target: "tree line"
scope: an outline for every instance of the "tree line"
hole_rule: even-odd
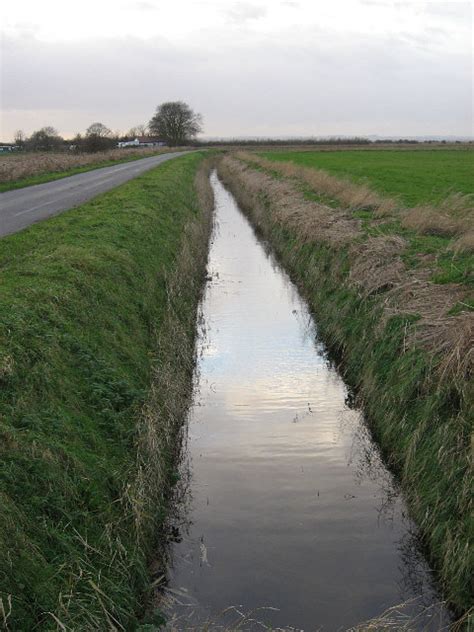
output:
[[[14,142],[18,148],[31,151],[40,151],[44,152],[72,150],[87,152],[93,152],[102,151],[116,147],[118,142],[122,137],[119,133],[114,133],[105,125],[99,122],[95,122],[89,126],[84,134],[78,133],[75,137],[68,139],[63,138],[55,128],[51,126],[47,126],[35,131],[28,137],[21,129],[15,133]]]
[[[77,134],[73,139],[64,139],[54,127],[48,126],[33,132],[29,137],[20,130],[16,131],[14,141],[17,148],[33,151],[60,151],[95,152],[116,148],[120,141],[129,141],[139,137],[145,140],[158,139],[171,147],[175,146],[194,145],[204,147],[210,146],[299,145],[355,145],[398,144],[436,143],[440,141],[420,141],[413,139],[380,139],[372,140],[364,137],[300,138],[281,138],[217,139],[206,141],[195,139],[202,130],[202,116],[194,111],[188,104],[182,101],[171,101],[158,105],[154,114],[148,123],[134,126],[125,134],[113,132],[101,122],[95,122],[88,127],[84,134]]]
[[[194,143],[196,136],[202,129],[202,116],[191,109],[189,105],[181,101],[163,103],[157,107],[154,115],[147,124],[141,124],[131,128],[126,134],[115,133],[103,123],[99,122],[92,123],[83,134],[78,134],[70,139],[63,138],[55,128],[51,126],[42,127],[28,136],[21,130],[15,132],[14,140],[15,146],[21,149],[32,151],[63,151],[94,152],[103,151],[117,147],[118,142],[132,140],[138,137],[151,138],[157,138],[170,146],[188,145]]]

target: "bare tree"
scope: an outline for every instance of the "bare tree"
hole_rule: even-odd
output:
[[[58,137],[59,135],[58,131],[52,126],[46,126],[42,128],[41,129],[40,131],[52,137]]]
[[[136,126],[136,130],[137,130],[139,136],[147,136],[149,132],[149,129],[148,124],[140,124]]]
[[[193,139],[202,129],[202,116],[196,113],[185,103],[180,100],[175,102],[167,102],[158,106],[155,114],[149,124],[149,128],[152,133],[157,135],[164,140],[171,146],[184,145]]]
[[[16,130],[14,134],[14,141],[15,145],[21,148],[25,146],[27,140],[27,136],[23,130]]]
[[[95,122],[88,127],[86,131],[86,136],[92,136],[92,135],[100,137],[110,137],[112,134],[111,130],[102,123],[98,122]]]
[[[113,135],[111,130],[102,123],[98,122],[95,122],[88,127],[82,145],[85,151],[94,152],[100,151],[112,148],[116,144],[116,140]]]
[[[34,132],[26,142],[26,148],[37,151],[49,151],[62,149],[64,145],[64,141],[56,129],[50,126],[46,126],[37,131]]]
[[[148,125],[146,124],[140,124],[131,128],[127,133],[127,137],[134,137],[147,136],[148,134]]]

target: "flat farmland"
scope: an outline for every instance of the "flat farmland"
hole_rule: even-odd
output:
[[[411,150],[366,150],[262,152],[259,154],[270,160],[294,163],[301,166],[322,169],[336,176],[348,178],[358,183],[368,184],[382,194],[398,198],[404,205],[411,206],[423,203],[438,203],[452,193],[474,194],[474,149],[461,149]]]

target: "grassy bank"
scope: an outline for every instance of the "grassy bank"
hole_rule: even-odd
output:
[[[378,198],[378,206],[361,192],[358,204],[344,206],[325,189],[322,193],[311,187],[301,172],[272,171],[272,165],[250,155],[241,155],[239,160],[228,156],[219,164],[219,173],[256,226],[270,242],[313,308],[323,337],[342,362],[341,366],[347,380],[355,387],[366,412],[371,428],[387,459],[400,478],[412,513],[419,526],[431,560],[436,569],[447,598],[461,615],[472,605],[473,556],[470,544],[472,508],[472,472],[471,449],[473,402],[473,351],[472,269],[457,280],[436,278],[439,257],[426,258],[424,238],[433,240],[433,235],[402,227],[397,208]],[[462,235],[458,234],[438,243],[433,241],[431,247],[447,247]]]
[[[240,158],[281,179],[289,179],[295,186],[299,195],[337,214],[342,207],[353,221],[352,229],[360,231],[364,238],[393,236],[391,250],[398,244],[398,254],[401,260],[391,269],[385,269],[384,273],[389,275],[389,282],[396,280],[401,270],[419,268],[420,272],[438,284],[458,283],[474,287],[474,194],[451,193],[437,204],[430,203],[420,194],[421,202],[413,207],[402,203],[400,199],[381,194],[366,182],[358,183],[350,179],[336,177],[325,170],[298,166],[293,162],[275,161],[242,152]],[[405,176],[407,187],[411,186],[408,167]],[[378,281],[386,282],[385,276]]]
[[[30,152],[5,156],[0,156],[0,192],[8,191],[51,181],[103,167],[111,166],[169,152],[172,149],[163,149],[144,148],[140,149],[116,149],[90,154],[80,154],[60,152],[50,152],[46,153]]]
[[[148,584],[147,562],[157,524],[163,515],[179,429],[190,390],[193,364],[195,315],[205,269],[212,194],[201,170],[204,155],[194,154],[168,162],[137,179],[86,204],[0,241],[0,453],[0,621],[9,630],[58,629],[64,630],[125,629],[132,627],[142,595]]]

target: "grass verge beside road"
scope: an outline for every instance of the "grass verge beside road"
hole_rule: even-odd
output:
[[[173,151],[172,149],[164,149],[158,150],[149,148],[147,149],[115,149],[92,154],[58,153],[38,153],[32,152],[17,154],[10,156],[0,156],[0,193],[56,180],[95,169],[133,161]]]
[[[198,153],[167,162],[137,179],[82,206],[0,240],[0,502],[0,622],[10,630],[57,629],[66,630],[129,629],[133,626],[142,594],[149,584],[147,562],[156,529],[165,509],[177,437],[191,389],[196,309],[205,272],[212,198],[203,168],[204,156]]]
[[[437,277],[437,249],[444,248],[460,235],[438,242],[428,234],[435,257],[426,257],[424,234],[401,232],[397,209],[366,190],[352,190],[346,205],[339,203],[347,191],[343,182],[339,190],[339,199],[327,196],[335,182],[322,179],[323,193],[308,185],[307,173],[274,168],[275,163],[261,160],[253,154],[240,154],[239,159],[227,157],[219,163],[219,173],[257,228],[272,245],[315,312],[319,329],[328,345],[342,361],[341,367],[349,383],[355,388],[367,414],[370,426],[388,461],[401,480],[409,507],[417,523],[447,598],[461,616],[473,605],[472,579],[474,567],[472,543],[472,464],[474,333],[472,270],[464,259],[449,264],[461,266],[461,276]]]

